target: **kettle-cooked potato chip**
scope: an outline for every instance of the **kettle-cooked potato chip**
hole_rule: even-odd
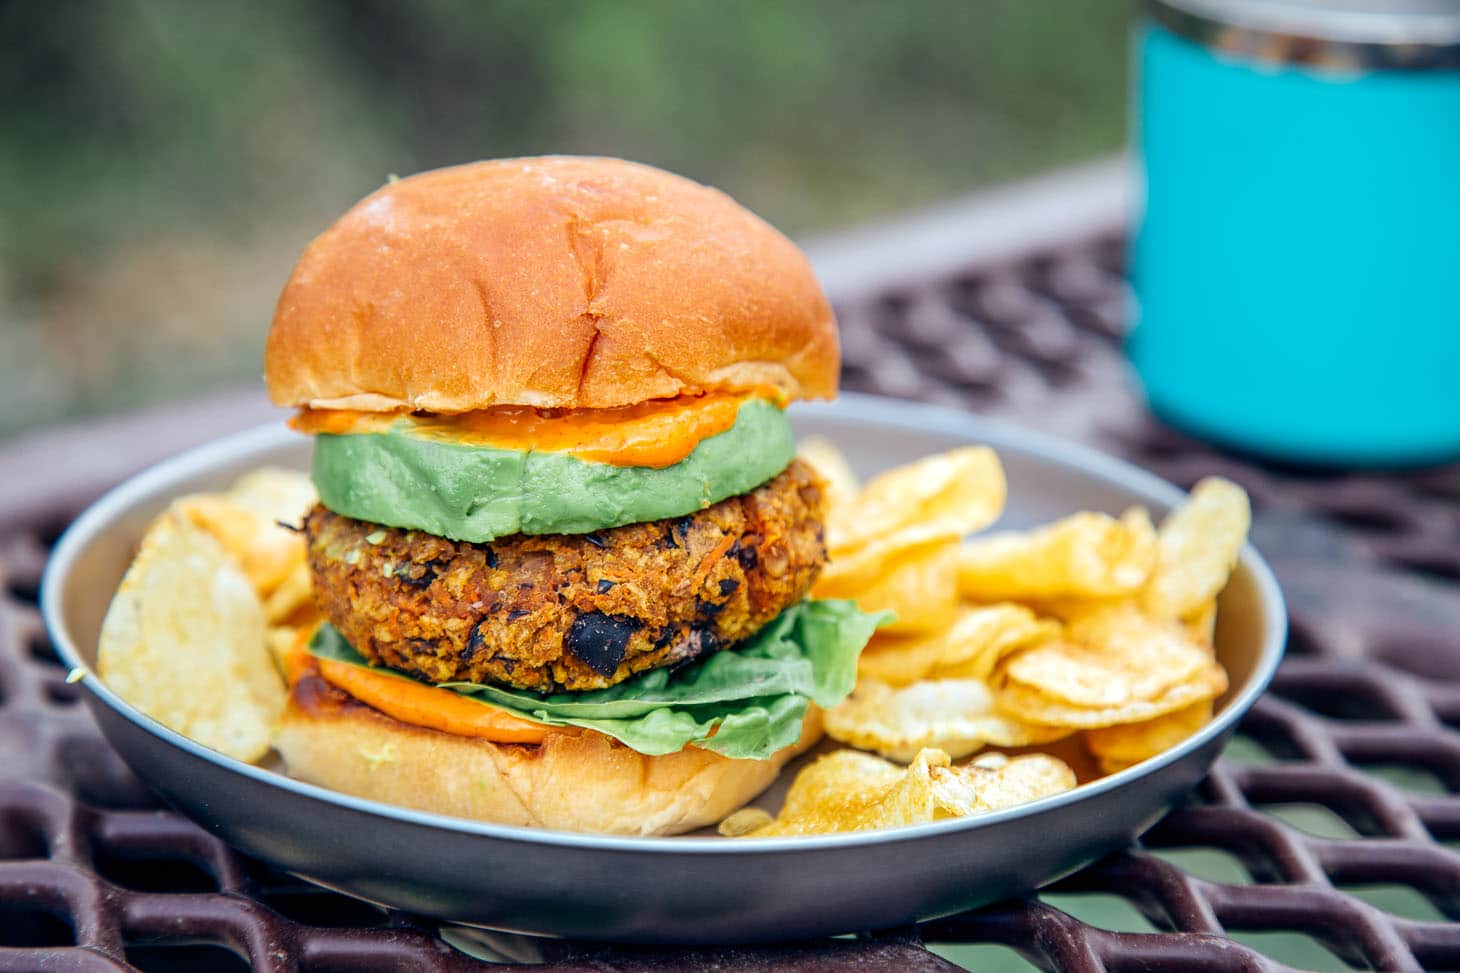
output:
[[[1165,518],[1158,532],[1158,556],[1155,570],[1144,592],[1143,607],[1152,617],[1170,619],[1186,618],[1199,612],[1220,593],[1237,561],[1251,524],[1251,510],[1247,494],[1233,482],[1219,478],[1208,478],[1195,485],[1188,500]]]
[[[1195,611],[1181,618],[1183,627],[1191,641],[1202,646],[1210,653],[1214,651],[1215,627],[1217,609],[1216,600],[1209,600]]]
[[[878,630],[887,633],[922,633],[944,629],[954,618],[958,609],[958,591],[956,573],[957,543],[950,541],[942,545],[909,555],[890,564],[884,574],[856,593],[855,597],[861,610],[867,612],[892,611],[895,617]]]
[[[771,837],[856,831],[920,824],[994,810],[1068,790],[1076,784],[1075,774],[1062,761],[1044,754],[952,767],[947,753],[929,749],[917,754],[911,765],[904,768],[856,751],[843,750],[827,755],[801,771],[792,784],[780,815],[768,824],[746,832],[745,827],[763,819],[759,815],[728,818],[729,830],[747,837]]]
[[[1123,605],[1099,609],[1069,621],[1064,629],[1069,642],[1035,649],[1009,662],[1009,678],[1037,686],[1046,693],[1080,705],[1097,706],[1116,704],[1130,699],[1153,698],[1171,686],[1188,681],[1211,664],[1209,653],[1189,641],[1180,625],[1154,622],[1133,607]]]
[[[1210,664],[1204,654],[1187,645],[1184,641],[1166,636],[1159,645],[1147,647],[1135,641],[1129,654],[1122,654],[1066,639],[1035,647],[1009,660],[1000,670],[1005,684],[1021,685],[1038,690],[1040,694],[1076,706],[1090,709],[1116,707],[1136,701],[1158,698],[1171,688],[1189,681]],[[1169,661],[1162,658],[1162,651],[1169,648],[1173,653]]]
[[[1099,763],[1104,773],[1114,773],[1161,753],[1183,741],[1209,722],[1213,713],[1213,700],[1207,699],[1155,719],[1088,730],[1083,734],[1086,747]]]
[[[915,526],[945,537],[959,537],[992,524],[1002,512],[1007,489],[1002,467],[995,453],[986,447],[965,447],[920,459],[880,474],[864,487],[839,522],[828,525],[828,544],[835,562],[838,554],[860,546],[877,543],[887,536]]]
[[[953,623],[944,630],[928,635],[907,637],[885,634],[886,627],[875,635],[859,658],[859,675],[895,686],[901,686],[927,678],[966,678],[987,680],[1000,660],[1009,653],[1026,646],[1056,638],[1062,630],[1057,622],[1040,618],[1030,609],[1013,602],[979,606],[964,605],[958,609]]]
[[[1137,593],[1147,582],[1157,561],[1156,533],[1144,508],[1131,508],[1119,519],[1095,512],[1081,512],[1030,531],[1002,532],[966,541],[960,554],[959,585],[965,597],[974,601],[1124,597]]]
[[[973,790],[976,810],[987,811],[1014,806],[1071,789],[1077,782],[1076,776],[1068,765],[1052,755],[1032,754],[1012,757],[999,753],[979,755],[962,768],[954,768]]]
[[[263,602],[266,621],[271,625],[290,623],[300,625],[320,616],[313,600],[313,575],[306,560],[299,560],[280,584],[269,593]]]
[[[1052,726],[1062,726],[1074,729],[1091,729],[1147,720],[1170,713],[1196,702],[1217,697],[1227,688],[1226,673],[1214,662],[1189,681],[1171,687],[1156,697],[1143,699],[1133,698],[1122,703],[1091,707],[1081,706],[1047,695],[1032,685],[1010,682],[998,688],[995,701],[999,709],[1021,720]]]
[[[265,643],[277,671],[289,682],[289,660],[299,638],[299,630],[290,625],[274,625],[266,628]]]
[[[997,711],[991,689],[982,681],[967,679],[922,681],[901,688],[863,679],[848,699],[825,713],[825,730],[833,739],[901,761],[909,761],[924,748],[937,748],[956,758],[975,752],[987,745],[1017,747],[1048,742],[1069,735],[1069,729],[1029,725]]]
[[[241,760],[258,761],[269,749],[269,729],[283,708],[285,690],[266,645],[265,623],[260,599],[239,566],[214,536],[174,507],[151,525],[104,618],[98,649],[98,673],[107,685],[123,698],[168,727],[204,745]]]
[[[223,494],[199,494],[179,498],[173,508],[216,539],[236,561],[260,597],[266,597],[283,582],[304,556],[302,541],[255,511],[239,505]]]
[[[744,837],[770,824],[775,819],[772,815],[762,809],[754,807],[745,807],[733,813],[721,821],[716,829],[722,837]]]
[[[812,465],[826,483],[827,521],[838,521],[854,501],[860,490],[859,480],[841,450],[830,440],[823,437],[808,437],[798,444],[797,453],[799,457]]]
[[[897,613],[895,625],[903,632],[926,631],[950,621],[957,595],[950,547],[966,534],[990,524],[1002,510],[1006,487],[998,457],[986,447],[968,447],[933,456],[887,471],[870,482],[848,502],[833,500],[826,522],[829,560],[813,592],[823,598],[856,598],[865,611],[885,607]],[[828,468],[845,472],[833,472],[844,490],[854,483],[839,454],[814,442],[804,446],[814,458],[820,452]]]
[[[1059,726],[1092,727],[1152,718],[1220,693],[1225,687],[1225,676],[1204,647],[1193,644],[1179,624],[1153,621],[1129,604],[1095,609],[1068,622],[1064,640],[1037,646],[1015,656],[1002,665],[998,675],[999,707],[1025,721]]]
[[[960,535],[940,525],[913,525],[889,533],[859,546],[829,553],[829,559],[814,587],[813,594],[819,598],[857,598],[860,593],[876,583],[886,572],[888,565],[955,545]]]
[[[306,552],[303,538],[279,523],[298,523],[316,500],[313,485],[302,473],[265,467],[242,476],[226,493],[199,494],[180,498],[173,506],[215,537],[237,560],[261,598],[268,599],[280,587],[288,584],[305,562]],[[292,605],[277,607],[269,613],[272,620],[298,604],[298,581],[293,582]]]
[[[317,493],[308,475],[299,471],[274,467],[265,467],[248,472],[235,481],[226,494],[231,501],[262,516],[272,522],[298,525],[317,500]]]

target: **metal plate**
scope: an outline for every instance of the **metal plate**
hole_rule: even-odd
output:
[[[503,827],[410,811],[341,795],[220,756],[156,724],[88,677],[86,698],[106,736],[138,774],[177,808],[248,853],[339,890],[398,908],[515,931],[617,941],[736,942],[779,940],[890,926],[962,910],[1035,888],[1126,844],[1202,778],[1238,719],[1263,690],[1279,661],[1286,628],[1281,596],[1262,558],[1249,548],[1222,600],[1216,647],[1233,683],[1213,723],[1177,748],[1132,769],[1057,796],[974,819],[862,834],[756,841],[703,838],[618,838]],[[1077,446],[952,411],[850,395],[832,406],[800,407],[793,414],[798,433],[825,435],[840,443],[863,473],[957,445],[976,441],[996,447],[1004,461],[1010,482],[1009,525],[1030,524],[1084,508],[1114,512],[1138,502],[1160,513],[1180,496],[1172,486],[1119,461]],[[60,658],[69,665],[91,666],[101,617],[145,524],[175,495],[223,487],[243,471],[267,463],[304,466],[308,444],[282,429],[261,429],[196,450],[131,479],[88,510],[62,538],[47,568],[42,607]]]

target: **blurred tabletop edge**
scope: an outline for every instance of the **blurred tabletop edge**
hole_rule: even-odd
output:
[[[946,200],[922,210],[840,232],[801,240],[822,284],[835,305],[980,269],[992,263],[1009,264],[1043,251],[1122,231],[1127,223],[1132,195],[1130,165],[1124,156],[1114,156]]]
[[[21,527],[59,527],[79,510],[115,483],[171,455],[247,427],[282,420],[288,412],[270,405],[261,387],[236,388],[114,416],[95,417],[49,427],[0,445],[0,534]]]

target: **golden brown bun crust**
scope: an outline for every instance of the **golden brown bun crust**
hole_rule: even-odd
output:
[[[651,167],[610,158],[546,157],[482,162],[425,172],[387,185],[364,199],[308,246],[281,294],[266,349],[264,374],[275,404],[384,411],[406,408],[451,414],[501,404],[578,408],[613,407],[707,390],[780,389],[788,398],[834,396],[840,366],[834,318],[802,252],[784,236],[722,193]]]
[[[347,794],[415,809],[509,825],[612,834],[665,835],[686,832],[719,821],[768,787],[786,761],[812,746],[821,736],[821,712],[812,705],[799,742],[765,761],[734,760],[694,747],[656,758],[643,755],[591,730],[553,733],[540,745],[497,744],[403,723],[370,708],[311,673],[297,681],[273,739],[290,775]]]

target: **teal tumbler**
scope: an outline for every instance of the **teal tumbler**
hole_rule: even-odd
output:
[[[1460,0],[1156,0],[1137,32],[1137,135],[1145,198],[1130,261],[1138,311],[1127,349],[1153,411],[1171,424],[1218,443],[1287,461],[1338,466],[1415,465],[1460,458]]]

